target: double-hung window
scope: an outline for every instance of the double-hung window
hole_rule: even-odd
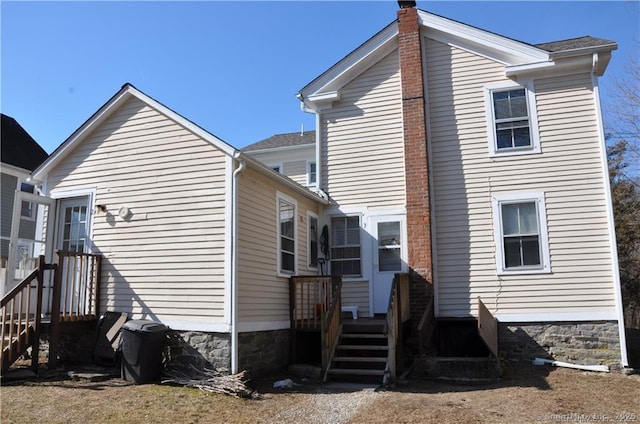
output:
[[[487,117],[490,156],[537,153],[541,152],[538,134],[535,101],[534,95],[528,84],[520,85],[512,82],[508,83],[490,84],[485,87],[485,102]]]
[[[311,187],[315,187],[317,184],[317,177],[316,162],[314,161],[310,161],[308,162],[307,163],[307,186]]]
[[[501,195],[493,195],[494,226],[496,241],[496,263],[499,274],[522,273],[541,273],[550,272],[544,193],[529,193],[527,194]]]
[[[278,266],[279,273],[288,275],[295,274],[296,270],[296,230],[295,226],[296,208],[296,204],[295,200],[279,194],[278,199]]]
[[[331,253],[331,272],[333,276],[354,277],[358,277],[362,275],[361,264],[361,247],[360,216],[342,216],[340,217],[333,217],[331,221],[331,235],[330,239]]]

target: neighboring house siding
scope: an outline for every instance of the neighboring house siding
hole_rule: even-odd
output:
[[[342,207],[367,205],[371,207],[405,207],[405,187],[402,113],[398,53],[396,49],[386,57],[352,81],[340,90],[341,98],[328,110],[322,112],[321,120],[322,130],[322,188],[328,192],[332,200]]]
[[[283,163],[283,168],[282,173],[296,182],[304,186],[308,185],[307,184],[307,160],[301,160],[297,161],[290,161]]]
[[[240,265],[238,269],[238,323],[274,322],[287,324],[283,328],[288,327],[289,315],[289,279],[285,276],[279,276],[277,268],[278,236],[277,191],[297,200],[296,219],[296,251],[297,275],[314,275],[318,272],[307,267],[307,210],[318,214],[318,208],[314,202],[298,195],[248,167],[239,177],[238,222],[238,260]]]
[[[500,314],[516,313],[524,314],[615,311],[615,305],[604,184],[601,165],[601,150],[591,78],[588,74],[556,77],[534,81],[535,87],[542,154],[489,158],[483,92],[483,84],[505,80],[503,66],[487,59],[428,39],[426,49],[428,91],[430,148],[436,231],[436,263],[439,316],[450,317],[476,315],[476,299],[479,295],[492,312]],[[545,192],[552,273],[533,275],[496,275],[491,194],[534,192]]]
[[[96,204],[107,205],[107,213],[98,212],[93,217],[93,252],[104,254],[101,310],[124,311],[163,321],[222,322],[224,314],[225,226],[225,194],[226,156],[211,144],[199,138],[137,99],[130,99],[92,133],[59,165],[48,174],[48,188],[51,193],[80,188],[96,188]],[[123,221],[117,211],[125,205],[134,213],[130,221]]]
[[[8,248],[9,242],[8,238],[10,238],[13,207],[15,192],[17,185],[17,177],[3,173],[0,175],[0,201],[2,206],[0,209],[1,213],[0,220],[0,237],[2,235],[1,244],[0,257],[8,257]]]

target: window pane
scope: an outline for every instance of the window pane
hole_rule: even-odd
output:
[[[529,129],[528,127],[524,128],[517,128],[513,130],[513,142],[515,147],[525,147],[531,145]]]
[[[281,252],[281,267],[283,271],[294,272],[294,255],[285,252]]]
[[[346,222],[344,218],[332,218],[331,245],[334,246],[342,246],[346,244],[346,235],[345,237],[346,229]]]
[[[496,132],[497,140],[497,148],[500,149],[509,148],[513,147],[512,142],[512,134],[510,129],[506,129],[508,130],[499,130]]]
[[[295,244],[294,245],[294,240],[286,238],[287,237],[281,237],[281,249],[284,251],[293,253]]]
[[[534,202],[518,204],[519,209],[519,213],[520,229],[519,234],[537,234],[538,230],[537,215],[536,206]]]
[[[540,257],[538,236],[532,236],[530,237],[522,237],[522,249],[523,265],[527,266],[534,265],[541,265]]]
[[[318,239],[317,220],[315,217],[309,216],[309,235],[308,233],[309,241],[309,265],[313,267],[317,267],[318,251]]]
[[[359,217],[349,217],[348,216],[346,226],[347,224],[346,243],[349,245],[360,245],[360,234]]]
[[[378,246],[400,246],[400,222],[385,222],[378,224]]]
[[[520,237],[514,237],[512,238],[505,238],[504,242],[505,262],[505,267],[508,268],[518,267],[522,266],[520,244]]]
[[[502,207],[503,234],[506,236],[511,235],[515,235],[520,234],[519,230],[518,209],[518,204],[503,204]]]
[[[511,116],[515,118],[515,117],[519,117],[528,116],[527,106],[526,102],[526,98],[524,95],[524,90],[519,90],[523,94],[520,96],[517,95],[511,99],[510,103],[511,111]]]
[[[401,271],[402,265],[401,263],[400,250],[399,248],[382,248],[378,250],[379,267],[379,271],[383,272],[386,271]]]

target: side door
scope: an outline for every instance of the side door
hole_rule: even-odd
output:
[[[387,312],[390,293],[394,275],[408,270],[406,249],[406,218],[401,215],[391,215],[387,216],[372,216],[372,228],[373,244],[372,248],[373,260],[372,285],[372,300],[374,313],[379,314]]]

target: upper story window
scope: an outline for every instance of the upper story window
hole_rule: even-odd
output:
[[[499,274],[545,273],[550,271],[549,252],[544,197],[544,193],[530,193],[526,194],[493,195],[494,225],[496,244],[496,261]]]
[[[523,85],[507,82],[508,83],[490,84],[485,87],[485,102],[487,117],[490,156],[514,155],[521,154],[539,153],[540,151],[534,93],[528,88],[528,84]]]
[[[23,201],[21,205],[21,218],[31,220],[35,220],[35,206],[32,202]],[[28,183],[22,182],[20,185],[20,191],[34,194],[35,186]]]
[[[330,239],[331,251],[331,273],[336,276],[351,277],[359,277],[362,275],[361,264],[361,248],[360,225],[360,216],[342,216],[340,217],[333,217],[331,221],[331,235]]]
[[[315,161],[311,162],[307,162],[307,185],[310,186],[316,186],[317,184],[317,178],[316,163]]]
[[[295,226],[296,208],[296,201],[278,192],[278,273],[288,275],[295,274],[296,270],[296,230]]]

